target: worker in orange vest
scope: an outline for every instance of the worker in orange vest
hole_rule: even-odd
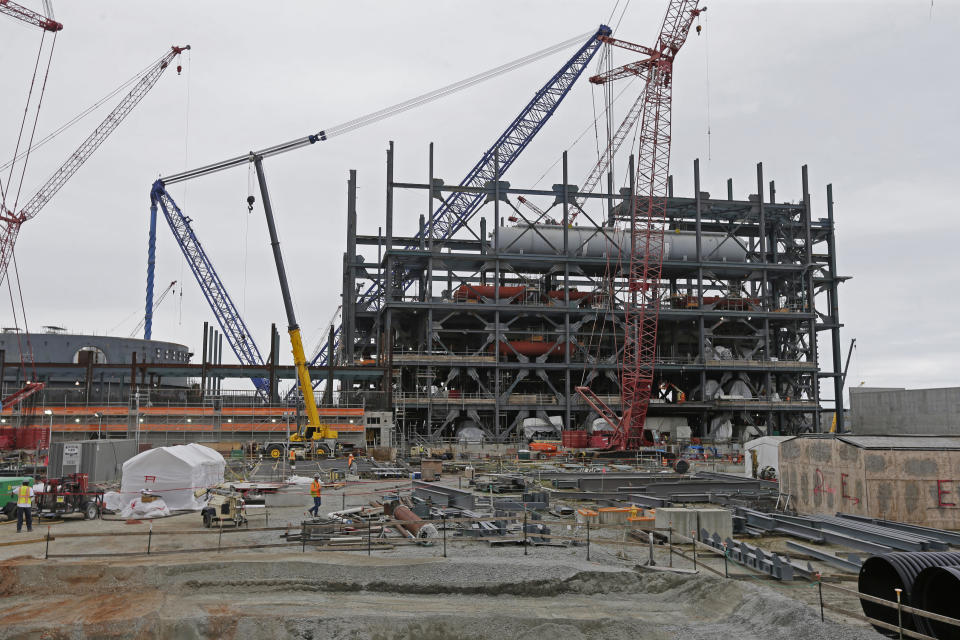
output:
[[[354,457],[352,453],[351,452],[348,456],[348,461],[347,459],[348,465],[348,470],[351,470],[353,466],[354,462]]]
[[[291,447],[289,453],[289,461],[291,472],[295,472],[296,460],[296,452],[295,448]]]
[[[310,486],[310,492],[313,499],[313,507],[309,511],[316,518],[319,514],[318,512],[321,505],[321,486],[319,474],[315,474],[313,481]]]
[[[11,493],[16,496],[17,502],[17,533],[21,532],[24,519],[26,520],[28,533],[32,531],[32,501],[34,497],[34,491],[28,481],[23,481],[21,486],[12,490]]]

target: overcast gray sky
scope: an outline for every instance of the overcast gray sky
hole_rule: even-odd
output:
[[[305,135],[447,84],[587,31],[608,20],[616,1],[432,2],[276,2],[167,0],[163,3],[93,0],[81,3],[54,2],[55,17],[66,25],[58,40],[37,133],[49,131],[107,93],[176,43],[193,45],[180,77],[170,71],[96,154],[35,220],[25,224],[16,247],[30,328],[56,323],[78,332],[128,334],[143,313],[149,186],[156,177]],[[800,165],[809,164],[815,215],[825,216],[824,185],[834,183],[840,272],[854,277],[840,291],[843,340],[858,338],[849,384],[924,387],[958,385],[955,262],[959,223],[951,200],[960,170],[956,36],[960,29],[960,2],[942,0],[854,1],[708,1],[702,37],[691,36],[676,63],[672,161],[678,195],[692,193],[692,162],[700,157],[705,189],[720,194],[730,176],[738,198],[755,191],[755,162],[763,161],[767,178],[777,180],[779,200],[800,198]],[[425,181],[427,143],[436,142],[438,175],[455,184],[569,54],[569,50],[454,96],[315,146],[269,160],[266,166],[297,309],[308,344],[318,338],[339,301],[347,171],[359,170],[359,232],[375,233],[383,218],[385,149],[389,140],[397,142],[397,179]],[[172,188],[260,345],[266,345],[270,322],[285,324],[262,211],[247,215],[248,171],[237,169]],[[572,182],[580,182],[597,158],[593,130],[573,144],[593,119],[595,89],[583,79],[506,177],[516,186],[560,182],[558,155],[569,147]],[[202,321],[213,319],[162,218],[158,229],[157,292],[173,279],[184,286],[155,312],[154,337],[199,347]],[[0,20],[0,65],[4,80],[0,150],[11,155],[39,40],[38,32],[5,17]],[[25,189],[37,188],[107,112],[101,111],[44,147],[30,163]],[[653,41],[666,5],[665,0],[632,0],[615,35],[641,44]],[[413,233],[420,210],[398,220],[399,233]],[[0,312],[4,327],[12,321],[8,302]],[[39,12],[40,1],[20,0]]]

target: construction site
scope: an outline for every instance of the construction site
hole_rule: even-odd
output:
[[[58,34],[71,31],[45,0],[42,10],[0,0],[0,14],[40,41],[36,60],[23,56],[27,106],[7,105],[18,126],[0,173],[0,278],[11,303],[0,336],[0,638],[522,638],[779,639],[960,638],[959,434],[951,389],[912,390],[847,383],[856,345],[840,317],[840,294],[858,286],[860,273],[843,274],[845,243],[838,243],[833,184],[816,182],[803,158],[778,148],[778,162],[730,168],[720,190],[710,159],[709,76],[706,89],[707,159],[676,154],[689,136],[674,99],[692,47],[705,48],[709,16],[728,9],[691,0],[656,0],[656,23],[633,20],[628,0],[580,35],[335,126],[264,146],[245,130],[224,144],[182,170],[143,176],[133,208],[146,220],[146,285],[135,312],[109,330],[71,331],[109,295],[89,292],[77,310],[58,305],[59,323],[32,330],[34,250],[22,249],[39,214],[86,163],[171,70],[189,77],[193,45],[177,43],[118,88],[44,137],[39,123]],[[448,117],[446,103],[526,67],[546,70],[534,88],[486,93],[475,111],[488,121],[509,104],[509,113],[462,179],[458,141],[423,138],[409,150],[406,119],[427,105]],[[339,193],[310,193],[323,207],[322,240],[305,253],[320,276],[305,290],[300,194],[291,198],[291,160],[334,147]],[[31,197],[31,153],[97,110],[110,112]],[[219,234],[208,222],[216,207],[201,186],[246,173],[242,216]],[[530,152],[549,141],[550,121],[583,126],[557,113],[588,92],[593,110],[573,144]],[[382,138],[358,160],[330,141],[369,126]],[[118,264],[120,251],[98,285],[103,292],[144,262]],[[513,165],[533,152],[550,164],[540,178]],[[269,265],[247,266],[250,243],[269,248]],[[281,99],[264,90],[258,109],[278,109]],[[221,107],[215,91],[194,99]],[[220,235],[243,239],[225,252]],[[332,319],[317,321],[313,299]],[[596,150],[575,146],[591,134]],[[317,125],[290,119],[296,131]]]

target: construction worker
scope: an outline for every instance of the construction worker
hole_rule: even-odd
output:
[[[32,531],[32,502],[35,494],[33,489],[28,481],[23,481],[21,486],[11,490],[11,493],[17,497],[17,533],[21,532],[24,519],[26,519],[28,533]]]
[[[316,518],[319,514],[318,512],[321,505],[321,486],[319,474],[315,474],[313,481],[310,486],[310,492],[313,499],[313,507],[309,511]]]
[[[296,450],[294,447],[290,447],[289,454],[289,461],[291,473],[295,472],[296,462]]]
[[[354,454],[350,453],[347,460],[348,463],[347,468],[348,466],[348,471],[352,470],[352,468],[354,464]]]

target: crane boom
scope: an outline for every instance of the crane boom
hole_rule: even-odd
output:
[[[639,195],[632,200],[630,218],[620,224],[625,233],[631,234],[626,300],[624,300],[625,330],[621,377],[622,415],[612,442],[613,447],[620,450],[637,448],[643,441],[643,429],[652,392],[660,298],[660,280],[664,255],[663,226],[665,222],[670,153],[673,60],[685,41],[694,20],[706,8],[698,9],[698,0],[670,0],[656,45],[650,48],[633,45],[626,48],[648,54],[646,59],[628,64],[591,78],[591,82],[602,83],[628,76],[645,75],[645,86],[637,156],[636,185]],[[578,387],[577,392],[592,406],[597,399]],[[610,410],[604,406],[599,413],[606,418]]]
[[[300,391],[303,397],[307,418],[306,428],[303,432],[298,428],[296,436],[291,441],[316,440],[325,440],[336,441],[337,432],[319,423],[319,416],[302,343],[301,331],[296,318],[284,265],[261,157],[253,156],[263,206],[282,295]],[[332,380],[327,383],[332,385]]]
[[[643,88],[629,109],[617,129],[610,138],[607,147],[581,185],[577,190],[578,196],[575,200],[574,207],[569,220],[572,225],[583,208],[586,201],[585,195],[593,192],[604,173],[608,171],[613,159],[621,145],[635,125],[642,112],[645,98],[645,86],[647,71],[646,65],[639,65],[636,75],[640,78]],[[601,36],[601,42],[634,51],[651,52],[649,48],[606,36]],[[529,201],[522,198],[517,199],[535,212],[539,212],[539,208]],[[595,76],[590,79],[591,83],[600,84],[606,80],[601,80],[602,76]]]
[[[391,106],[359,117],[347,122],[324,129],[319,132],[267,147],[253,153],[261,158],[265,158],[284,153],[314,144],[381,120],[433,101],[531,63],[570,47],[582,39],[580,35],[481,73]],[[186,171],[162,177],[163,183],[170,185],[235,167],[247,165],[250,161],[250,153],[240,155]]]
[[[538,91],[460,183],[461,187],[481,188],[504,173],[514,162],[551,117],[601,46],[602,38],[611,34],[612,30],[607,25],[600,25],[596,32],[592,33],[587,40]],[[434,240],[447,240],[467,224],[473,215],[483,204],[487,194],[458,192],[450,194],[432,214],[430,222],[417,232],[416,238],[425,237],[432,230]],[[379,282],[373,282],[360,297],[357,305],[369,307],[377,304],[382,295],[382,288]],[[332,355],[327,353],[327,343],[311,357],[311,366],[324,365]],[[339,348],[341,337],[339,325],[334,332],[334,349]],[[410,287],[416,279],[404,277],[402,284],[404,290]]]
[[[55,32],[62,30],[64,25],[54,20],[20,5],[9,0],[0,0],[0,13],[8,15],[27,23],[40,27],[46,31]]]
[[[460,187],[482,187],[503,174],[515,161],[546,123],[602,45],[602,37],[611,35],[612,31],[608,26],[602,25],[587,41],[537,93],[486,152],[477,164],[460,183]],[[434,239],[449,239],[466,224],[475,212],[483,204],[486,194],[457,192],[450,194],[433,213],[431,223],[419,231],[416,237],[424,236],[432,229]],[[499,174],[495,171],[498,164]]]
[[[193,230],[190,219],[184,215],[165,188],[161,180],[156,180],[151,191],[151,220],[155,222],[158,206],[162,210],[170,228],[228,342],[241,364],[252,366],[263,366],[263,358],[236,306]],[[151,312],[146,318],[145,337],[150,338],[152,321],[152,287],[148,292],[148,308]],[[260,394],[269,394],[269,380],[255,377],[251,379]]]
[[[254,341],[190,226],[190,220],[184,216],[166,190],[165,186],[250,163],[252,154],[248,153],[197,168],[163,177],[154,184],[151,191],[151,215],[145,319],[145,337],[150,338],[152,323],[156,206],[159,204],[213,312],[228,338],[228,342],[241,363],[255,363],[260,356]],[[254,156],[264,158],[304,147],[426,103],[543,58],[573,45],[585,36],[581,35],[493,69],[404,102],[313,134],[253,152]],[[515,134],[522,126],[532,130],[527,133],[530,138],[550,116],[600,45],[598,36],[612,33],[608,27],[602,26],[597,32],[590,32],[588,41],[536,96],[531,104],[547,110],[539,115],[539,127],[534,119],[518,117],[511,129]],[[326,363],[328,343],[325,339],[311,359],[311,364]],[[584,49],[589,49],[586,58],[571,77],[568,73],[573,61],[583,58]],[[263,391],[268,385],[264,379],[254,378],[254,384]],[[339,346],[340,330],[340,326],[336,326],[334,346]],[[477,198],[476,209],[483,198]],[[513,155],[519,154],[525,143]]]
[[[13,255],[14,245],[22,224],[36,216],[42,209],[129,114],[157,82],[164,71],[175,57],[191,47],[174,47],[140,79],[131,90],[80,146],[30,199],[19,212],[15,213],[0,207],[0,283],[2,283]]]

